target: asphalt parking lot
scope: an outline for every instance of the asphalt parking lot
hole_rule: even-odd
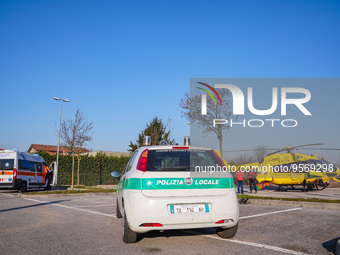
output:
[[[72,196],[52,198],[19,198],[16,192],[0,190],[0,218],[1,222],[0,243],[1,254],[13,254],[17,253],[32,254],[162,254],[334,254],[335,244],[340,237],[340,210],[332,210],[279,206],[255,205],[250,204],[240,205],[240,217],[238,233],[233,239],[222,239],[217,236],[214,229],[201,229],[155,232],[144,234],[136,244],[125,244],[122,240],[122,220],[115,217],[115,200],[113,195],[99,196]]]

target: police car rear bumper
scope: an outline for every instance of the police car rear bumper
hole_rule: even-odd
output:
[[[155,197],[150,198],[143,195],[139,192],[131,192],[129,195],[129,201],[125,201],[126,217],[132,230],[139,233],[143,233],[154,230],[188,229],[199,228],[207,228],[211,227],[230,228],[237,224],[239,216],[239,208],[237,198],[234,190],[226,195],[190,197],[171,197],[167,198],[163,197],[159,198]],[[177,205],[182,204],[188,205],[193,204],[209,204],[210,212],[200,213],[171,213],[169,209],[170,205]],[[162,225],[161,227],[142,227],[146,223],[158,223]],[[227,223],[216,223],[222,220],[231,220]]]

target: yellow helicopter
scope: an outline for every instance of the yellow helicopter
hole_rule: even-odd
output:
[[[295,185],[303,185],[302,191],[315,189],[319,190],[319,186],[323,187],[322,189],[326,188],[329,184],[329,180],[333,180],[340,182],[336,177],[340,177],[340,168],[322,158],[317,158],[318,153],[314,155],[308,155],[291,152],[300,148],[318,145],[323,145],[319,143],[320,144],[310,144],[291,147],[287,147],[280,149],[264,149],[267,150],[277,150],[269,154],[263,158],[260,162],[239,165],[236,167],[240,168],[246,172],[248,172],[252,169],[257,172],[258,190],[266,187],[270,182],[279,186],[278,190],[281,190],[281,186],[290,186],[293,190]],[[304,148],[307,149],[330,150],[340,150],[340,149],[320,148]],[[250,150],[236,150],[239,151],[252,151]],[[235,151],[227,151],[229,152],[236,152]]]

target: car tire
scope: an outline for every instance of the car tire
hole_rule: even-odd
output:
[[[116,201],[116,217],[118,218],[122,218],[122,215],[120,211],[118,203],[118,198]]]
[[[126,218],[126,214],[124,212],[123,223],[124,228],[123,241],[126,243],[134,243],[138,240],[137,239],[138,234],[136,232],[132,231],[130,227],[129,226],[128,222]]]
[[[236,234],[238,226],[238,222],[234,227],[226,229],[218,228],[216,228],[217,234],[219,236],[224,239],[226,239],[233,238]]]
[[[26,192],[27,190],[27,185],[26,181],[23,181],[21,184],[20,189],[19,187],[19,192]]]

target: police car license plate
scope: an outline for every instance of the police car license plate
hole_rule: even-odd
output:
[[[187,205],[170,205],[170,212],[171,214],[190,213],[209,213],[209,205],[207,204],[191,204]]]

